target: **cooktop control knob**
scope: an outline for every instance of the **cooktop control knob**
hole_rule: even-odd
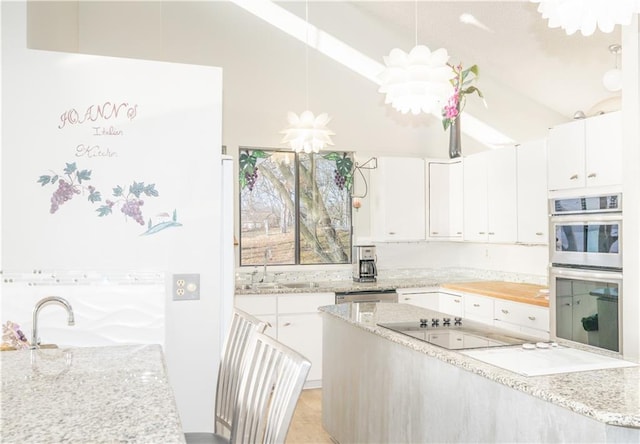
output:
[[[454,320],[454,325],[458,325],[458,326],[462,324],[462,318],[460,317],[455,317]]]
[[[451,320],[450,318],[443,318],[443,326],[450,326]]]
[[[439,325],[439,319],[435,318],[432,318],[432,327],[438,327]]]
[[[422,327],[426,327],[428,323],[428,319],[424,318],[422,318],[418,321],[420,322],[420,326]]]

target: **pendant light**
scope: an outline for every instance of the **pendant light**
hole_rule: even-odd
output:
[[[309,42],[308,1],[305,4],[305,19],[306,23],[305,46],[306,100],[307,110],[302,112],[299,116],[292,112],[288,112],[287,116],[289,127],[281,131],[284,136],[281,143],[288,144],[294,152],[317,153],[328,145],[333,145],[331,138],[334,133],[326,127],[327,123],[331,120],[327,113],[322,113],[316,116],[309,110]]]
[[[443,105],[451,94],[451,85],[449,81],[453,75],[451,68],[448,64],[449,56],[446,49],[442,48],[432,52],[427,46],[418,45],[418,23],[417,0],[415,6],[415,46],[408,54],[398,48],[392,49],[388,57],[384,57],[386,68],[379,76],[381,83],[379,92],[386,94],[385,104],[391,104],[393,108],[405,114],[411,111],[415,116],[421,112],[440,114]]]
[[[605,72],[602,79],[603,85],[608,91],[615,92],[622,90],[622,73],[618,65],[618,57],[622,49],[621,45],[617,44],[613,44],[609,46],[609,50],[615,57],[615,67]]]
[[[539,4],[538,9],[544,19],[548,19],[548,26],[552,28],[561,27],[569,36],[579,30],[583,36],[588,36],[594,33],[597,27],[602,32],[609,33],[614,30],[615,25],[630,25],[633,13],[640,13],[640,0],[530,0]]]

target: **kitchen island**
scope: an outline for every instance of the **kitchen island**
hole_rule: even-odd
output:
[[[640,442],[640,371],[637,366],[604,370],[598,370],[527,377],[474,359],[460,352],[445,349],[378,326],[377,322],[404,322],[440,314],[406,304],[345,304],[322,307],[323,329],[323,426],[339,443],[380,442]]]
[[[8,351],[0,352],[2,409],[0,433],[0,441],[10,443],[102,443],[125,442],[148,443],[185,443],[173,393],[168,382],[162,348],[158,345],[120,346]]]

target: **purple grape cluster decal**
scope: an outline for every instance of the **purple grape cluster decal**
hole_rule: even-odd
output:
[[[87,201],[92,204],[103,202],[101,193],[92,185],[85,184],[91,180],[92,170],[79,170],[75,162],[66,164],[62,174],[54,173],[47,175],[41,175],[37,181],[41,186],[50,185],[58,185],[51,197],[50,213],[55,214],[61,206],[77,195],[87,195]],[[130,219],[142,226],[146,225],[142,210],[146,199],[158,197],[159,193],[156,189],[154,184],[146,184],[142,182],[133,181],[127,188],[119,185],[113,188],[111,193],[112,199],[106,199],[96,210],[98,217],[104,217],[113,214],[114,208],[118,208],[126,220]],[[161,220],[155,225],[150,217],[147,224],[147,229],[142,235],[154,234],[166,228],[182,226],[177,221],[177,213],[174,209],[172,216],[164,212],[157,215]]]

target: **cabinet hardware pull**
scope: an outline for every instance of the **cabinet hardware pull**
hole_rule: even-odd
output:
[[[395,235],[397,233],[393,232],[390,232],[387,234],[391,235]]]
[[[578,179],[578,175],[576,174],[573,175],[569,177],[571,178],[568,179],[573,180],[574,180]]]
[[[581,300],[578,300],[575,302],[577,306],[578,305],[581,303]]]
[[[478,307],[481,305],[477,303],[474,303],[473,305],[474,307]]]
[[[571,304],[569,303],[565,303],[562,305],[567,306],[571,306]]]
[[[458,299],[454,299],[455,304],[456,303],[460,303],[461,301]]]
[[[501,313],[508,314],[509,312],[509,311],[505,309],[500,310],[503,312]]]
[[[405,301],[410,300],[412,299],[409,297],[405,297],[404,299]]]
[[[287,322],[282,325],[284,326],[287,327],[285,326],[289,326],[292,324],[289,322]]]
[[[270,322],[266,322],[267,326],[271,328],[272,328],[272,324]]]
[[[591,173],[586,177],[590,178],[594,178],[598,175],[595,173]]]
[[[460,231],[456,232],[456,234],[461,235],[462,233],[463,232]]]
[[[536,232],[535,234],[538,236],[542,236],[543,234],[543,232]]]
[[[438,232],[437,231],[433,231],[432,234],[438,234]]]
[[[484,231],[480,231],[480,232],[477,233],[480,234],[482,235],[486,233]]]
[[[532,321],[533,321],[537,318],[534,316],[528,316],[528,319]]]
[[[490,232],[487,234],[491,235],[495,235],[495,232]]]

